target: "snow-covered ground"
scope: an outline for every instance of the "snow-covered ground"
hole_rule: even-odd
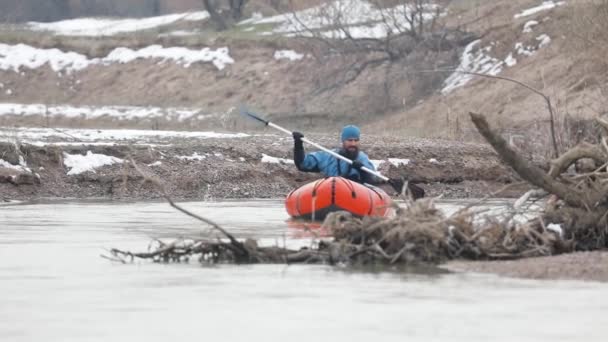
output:
[[[544,1],[538,6],[536,6],[532,8],[526,9],[519,13],[514,15],[515,20],[516,19],[529,16],[544,11],[552,9],[556,7],[564,5],[567,2],[563,1]]]
[[[109,65],[115,63],[128,63],[140,59],[155,59],[162,63],[170,61],[187,68],[194,63],[200,62],[205,63],[213,63],[216,68],[220,70],[224,69],[227,64],[231,64],[235,61],[230,57],[228,47],[222,47],[214,50],[207,47],[200,50],[194,50],[181,47],[173,47],[165,48],[159,45],[153,45],[137,50],[121,47],[114,49],[106,57],[91,59],[84,55],[74,52],[65,52],[58,49],[41,49],[22,44],[10,45],[0,43],[0,70],[12,70],[17,72],[21,68],[36,69],[48,64],[56,72],[64,71],[69,72],[81,70],[93,65]]]
[[[182,20],[187,21],[199,21],[207,19],[210,15],[205,11],[167,15],[162,16],[143,18],[117,19],[111,18],[86,18],[67,20],[56,22],[47,23],[31,22],[27,24],[28,28],[38,31],[50,31],[58,35],[75,36],[107,36],[156,28],[168,25]]]
[[[287,159],[275,157],[270,156],[263,153],[262,156],[261,162],[263,163],[280,164],[294,164],[294,161],[291,159]]]
[[[220,115],[216,114],[202,113],[199,109],[185,108],[171,108],[149,107],[125,106],[100,106],[96,107],[92,106],[50,106],[39,104],[0,103],[0,115],[30,116],[37,115],[39,116],[90,119],[108,118],[117,120],[150,119],[162,118],[167,120],[180,122],[188,119],[203,120]]]
[[[98,129],[79,129],[57,128],[14,128],[0,127],[0,141],[17,141],[40,146],[57,144],[55,145],[109,145],[117,143],[133,143],[148,144],[152,142],[169,142],[174,139],[186,139],[233,138],[240,138],[249,137],[250,135],[243,133],[221,133],[209,131],[205,132],[169,131],[142,130]]]
[[[394,7],[381,10],[367,1],[361,0],[338,0],[300,11],[265,18],[257,15],[238,24],[242,25],[277,24],[272,33],[283,34],[290,36],[309,36],[313,31],[330,38],[344,38],[348,37],[359,38],[378,38],[385,37],[390,33],[402,32],[409,29],[410,25],[406,18],[411,15],[413,7],[403,3]],[[429,20],[437,15],[437,5],[427,5],[422,16],[424,20]],[[341,29],[324,29],[338,25]]]
[[[449,93],[455,89],[468,83],[475,76],[468,73],[476,73],[492,75],[496,75],[502,71],[503,61],[497,59],[492,57],[488,54],[491,50],[491,46],[482,48],[476,48],[481,42],[479,39],[469,44],[465,49],[462,55],[460,64],[454,73],[444,81],[444,87],[441,92],[445,94]]]
[[[276,60],[287,59],[291,61],[296,61],[301,59],[305,56],[296,52],[292,50],[276,50],[274,54],[274,59]]]
[[[540,49],[547,46],[551,43],[551,38],[546,34],[541,34],[531,40],[529,44],[525,44],[521,42],[516,43],[513,50],[502,60],[491,56],[492,45],[484,47],[478,47],[482,40],[477,40],[467,45],[462,55],[460,64],[452,74],[444,82],[444,86],[440,93],[445,95],[466,84],[476,76],[470,73],[475,73],[494,76],[499,74],[503,69],[504,66],[511,67],[517,64],[517,60],[516,55],[522,57],[529,57],[533,55]]]
[[[70,169],[67,173],[67,175],[75,175],[83,173],[88,171],[91,172],[95,172],[95,169],[107,165],[112,165],[117,163],[121,163],[124,161],[122,159],[102,154],[98,154],[88,151],[86,155],[74,154],[69,154],[64,152],[63,157],[63,162],[66,167]]]

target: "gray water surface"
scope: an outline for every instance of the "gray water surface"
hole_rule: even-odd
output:
[[[600,283],[519,280],[474,274],[416,274],[400,272],[364,272],[326,266],[272,265],[203,267],[196,263],[163,265],[144,262],[122,265],[98,257],[110,247],[144,251],[150,239],[183,236],[196,237],[204,230],[199,222],[179,213],[164,203],[49,203],[0,206],[0,341],[168,341],[180,339],[235,341],[249,340],[284,341],[563,341],[607,341],[608,286]],[[217,222],[239,237],[249,236],[282,243],[306,245],[310,240],[300,238],[302,231],[288,227],[281,201],[250,201],[246,202],[188,203],[184,206]]]

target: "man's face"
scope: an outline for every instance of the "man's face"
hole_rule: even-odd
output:
[[[343,142],[343,149],[349,153],[347,154],[353,155],[351,156],[356,156],[359,150],[359,139],[353,138],[342,141]]]

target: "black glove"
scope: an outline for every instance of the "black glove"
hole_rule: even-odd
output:
[[[361,168],[365,165],[358,160],[353,160],[351,166],[355,169],[361,171]]]
[[[410,182],[409,184],[408,182],[408,188],[410,191],[414,200],[421,198],[423,198],[425,195],[425,190],[420,187]]]
[[[393,188],[397,193],[401,194],[403,189],[404,183],[404,182],[402,179],[398,178],[392,178],[388,180],[388,182]]]
[[[301,133],[296,131],[295,130],[292,134],[294,141],[297,144],[302,144],[302,138],[305,136]]]
[[[294,162],[299,171],[300,169],[301,171],[301,165],[305,158],[305,154],[303,144],[302,138],[304,137],[302,133],[295,131],[292,134],[292,135],[294,139]]]

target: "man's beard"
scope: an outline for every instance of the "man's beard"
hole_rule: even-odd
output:
[[[350,147],[348,148],[343,148],[343,155],[347,158],[353,160],[354,160],[357,158],[359,151],[358,147]]]

